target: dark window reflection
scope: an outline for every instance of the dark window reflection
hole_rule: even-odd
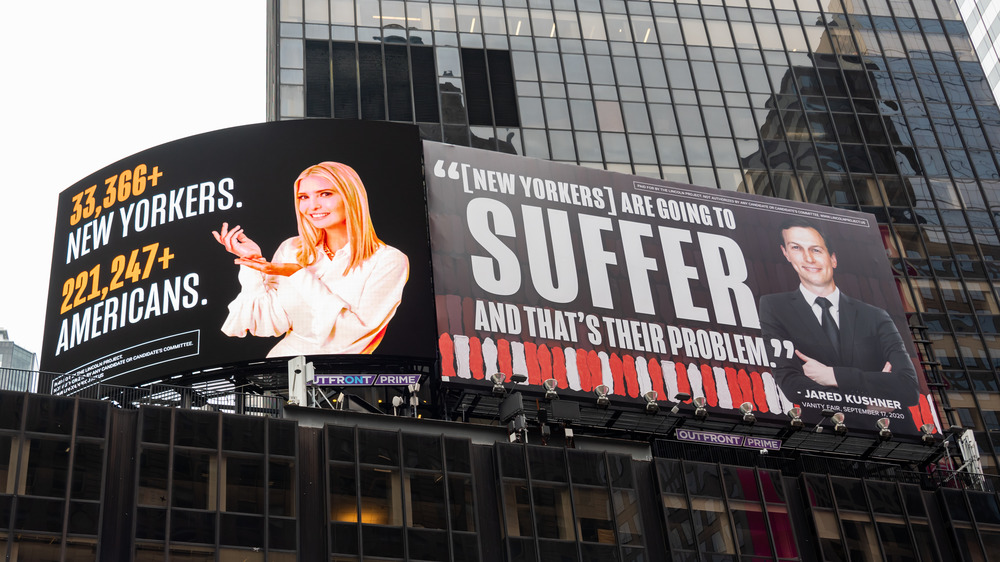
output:
[[[407,522],[409,526],[436,529],[447,529],[446,511],[441,509],[445,498],[443,475],[439,473],[411,473],[408,478],[407,487],[407,497],[409,504]]]
[[[74,399],[61,398],[36,394],[29,395],[25,428],[27,431],[68,435],[71,434],[74,409]]]
[[[456,531],[475,531],[475,504],[472,492],[471,480],[469,478],[451,475],[449,479],[449,486],[448,491],[450,504],[452,529]]]
[[[145,407],[140,410],[141,421],[142,425],[142,441],[144,442],[169,444],[170,432],[170,426],[172,409],[161,408]]]
[[[68,480],[70,443],[62,440],[52,440],[32,438],[21,454],[28,454],[27,469],[23,478],[25,485],[23,493],[29,495],[55,497],[64,498]]]
[[[209,544],[215,544],[215,512],[209,512],[193,511],[178,509],[171,510],[170,533],[170,541]]]
[[[216,449],[218,445],[219,414],[214,413],[191,410],[177,409],[175,413],[175,445]]]
[[[265,464],[262,458],[250,458],[228,457],[226,463],[225,500],[224,505],[226,511],[231,511],[247,513],[264,513],[264,474]]]
[[[101,492],[103,480],[104,454],[103,444],[97,443],[85,443],[77,442],[73,464],[72,490],[70,495],[73,499],[96,500],[101,499]]]
[[[216,495],[215,490],[210,487],[210,480],[214,482],[218,480],[218,466],[217,457],[206,453],[180,450],[176,450],[174,455],[173,472],[173,498],[172,505],[176,507],[203,509],[215,509]]]

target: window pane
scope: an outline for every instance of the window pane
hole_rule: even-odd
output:
[[[435,529],[447,529],[446,516],[441,506],[445,499],[444,490],[443,475],[436,473],[413,473],[408,476],[407,483],[407,497],[408,501],[407,522],[408,526]]]
[[[573,517],[568,486],[553,484],[535,484],[532,488],[532,495],[537,519],[538,537],[545,538],[575,540]]]
[[[361,468],[360,476],[361,523],[387,525],[402,526],[402,516],[401,495],[399,471],[379,468]]]

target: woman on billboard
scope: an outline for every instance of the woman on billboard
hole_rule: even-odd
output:
[[[221,331],[230,336],[244,337],[247,332],[262,337],[285,336],[269,353],[267,357],[328,354],[369,354],[380,344],[389,323],[400,303],[403,288],[408,278],[409,266],[406,255],[381,241],[376,235],[371,221],[366,190],[358,174],[349,166],[334,162],[323,162],[305,169],[294,182],[299,235],[282,242],[271,261],[264,260],[260,247],[248,237],[240,226],[224,224],[213,236],[231,253],[237,256],[241,292],[231,304]]]

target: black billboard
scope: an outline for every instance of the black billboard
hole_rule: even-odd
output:
[[[528,386],[554,379],[561,395],[591,401],[600,385],[612,399],[639,400],[653,390],[658,401],[673,401],[680,392],[705,401],[707,411],[735,415],[746,402],[757,417],[787,423],[786,412],[798,405],[806,422],[817,422],[826,408],[845,413],[853,430],[877,431],[875,420],[888,418],[899,433],[916,434],[924,423],[936,424],[932,399],[924,380],[877,223],[870,214],[699,187],[478,150],[424,142],[442,373],[444,380],[487,385],[493,373],[526,375]]]
[[[419,137],[415,126],[355,121],[310,120],[259,124],[216,131],[168,143],[127,157],[85,178],[60,194],[40,368],[70,375],[57,384],[57,391],[103,379],[130,385],[167,374],[270,357],[367,354],[428,360],[435,356],[433,303]]]

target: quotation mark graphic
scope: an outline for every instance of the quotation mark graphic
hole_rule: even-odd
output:
[[[452,162],[447,170],[447,176],[451,179],[456,180],[460,178],[457,162]],[[445,177],[446,173],[443,160],[438,160],[434,167],[434,172],[436,177],[441,178]]]

